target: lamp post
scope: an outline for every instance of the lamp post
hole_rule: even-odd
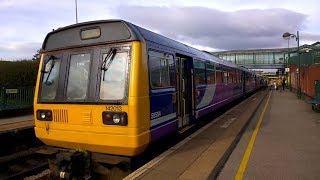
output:
[[[286,65],[285,70],[287,77],[288,82],[287,84],[288,89],[289,87],[290,92],[292,92],[291,81],[290,74],[290,70],[286,70],[289,69],[290,69],[289,66],[290,50],[289,45],[290,37],[283,36],[285,37],[282,38],[287,39],[288,43],[288,55],[286,59],[285,57],[285,67]]]
[[[75,4],[76,18],[76,23],[78,23],[78,19],[77,6],[77,0],[75,0]]]
[[[290,38],[293,37],[291,38],[296,38],[298,48],[297,52],[298,50],[298,74],[297,89],[297,96],[300,100],[301,96],[301,92],[300,79],[300,72],[301,74],[300,70],[301,72],[300,68],[301,64],[300,63],[300,54],[299,50],[300,52],[299,39],[299,31],[297,31],[297,35],[289,33],[290,32],[285,32],[283,35],[283,37],[284,39],[289,41]],[[289,46],[289,43],[288,41],[288,45]],[[288,49],[290,48],[288,47]]]

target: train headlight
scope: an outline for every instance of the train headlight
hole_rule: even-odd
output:
[[[103,112],[102,114],[102,118],[103,124],[108,125],[117,125],[126,126],[127,124],[127,113],[125,112]]]
[[[46,116],[44,112],[43,111],[40,115],[43,120]]]
[[[50,110],[45,110],[39,109],[41,110],[37,110],[36,115],[37,120],[46,121],[52,121],[52,111]]]
[[[114,114],[113,117],[113,121],[116,125],[117,124],[120,122],[120,116],[118,114]]]

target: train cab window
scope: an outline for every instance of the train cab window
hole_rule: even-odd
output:
[[[100,99],[103,100],[122,100],[125,96],[125,90],[127,75],[127,68],[129,61],[128,62],[129,57],[128,52],[124,51],[124,52],[111,51],[108,53],[104,54],[103,54],[102,58],[104,61],[101,69],[100,92]],[[112,54],[108,54],[110,53],[114,53]]]
[[[207,80],[207,84],[215,84],[215,74],[214,65],[210,63],[207,64],[207,69],[206,73],[208,74],[206,74]]]
[[[86,54],[77,54],[71,55],[70,61],[69,72],[67,90],[67,99],[70,100],[82,100],[86,98],[87,97],[88,83],[89,76],[90,72],[89,71],[91,59],[91,55],[88,53],[84,53]]]
[[[152,51],[149,51],[149,66],[151,86],[153,89],[171,87],[175,86],[175,69],[173,56],[165,53]]]
[[[42,76],[42,81],[41,88],[40,99],[45,100],[51,100],[55,99],[57,91],[58,85],[59,72],[60,68],[61,60],[57,57],[52,55],[45,57],[43,69],[41,70]]]
[[[204,85],[206,84],[205,79],[205,63],[199,60],[194,60],[194,77],[196,85]]]

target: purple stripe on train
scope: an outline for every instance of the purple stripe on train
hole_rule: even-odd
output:
[[[155,127],[150,130],[151,138],[151,142],[155,142],[165,136],[169,134],[173,133],[177,131],[177,119],[173,119],[175,120],[171,120],[167,121],[163,124],[159,126]]]

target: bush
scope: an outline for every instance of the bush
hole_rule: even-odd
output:
[[[35,86],[36,82],[38,68],[39,64],[39,60],[32,61],[30,60],[23,60],[21,61],[0,61],[0,87],[13,88],[23,87],[30,86]]]

